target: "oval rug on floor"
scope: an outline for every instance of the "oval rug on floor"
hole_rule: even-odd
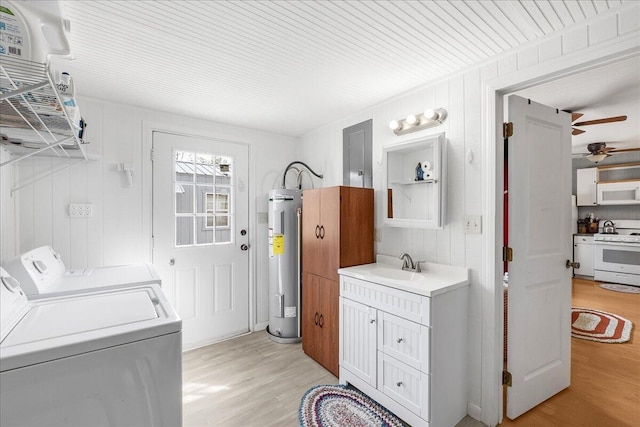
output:
[[[576,307],[572,307],[572,325],[571,327],[572,337],[588,340],[607,343],[624,343],[630,339],[632,327],[632,322],[617,315],[593,309]]]
[[[402,427],[407,426],[400,419],[360,391],[341,385],[321,385],[313,387],[306,392],[301,401],[299,412],[300,425],[304,427],[340,427],[344,426],[355,427]]]

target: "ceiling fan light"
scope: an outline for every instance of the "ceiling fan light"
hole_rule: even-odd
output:
[[[608,154],[604,153],[602,154],[592,154],[588,156],[586,156],[587,159],[593,163],[597,163],[603,160],[609,156]]]

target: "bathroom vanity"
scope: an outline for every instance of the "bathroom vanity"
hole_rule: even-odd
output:
[[[468,269],[424,262],[421,273],[402,270],[398,259],[378,255],[378,263],[340,269],[339,345],[340,383],[353,385],[413,426],[454,426],[467,414],[467,370],[468,290],[469,276]]]

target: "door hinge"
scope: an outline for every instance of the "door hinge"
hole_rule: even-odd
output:
[[[507,262],[512,262],[513,260],[513,252],[512,248],[508,247],[503,247],[503,250],[502,261]]]
[[[152,163],[154,160],[154,151],[152,148],[150,151],[150,159]]]
[[[506,385],[509,387],[513,386],[512,385],[512,376],[510,372],[506,370],[502,371],[502,385]]]
[[[503,123],[503,138],[508,138],[512,136],[513,134],[513,123],[511,122],[507,122]]]

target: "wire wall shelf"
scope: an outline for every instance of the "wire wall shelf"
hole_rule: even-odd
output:
[[[81,137],[84,125],[80,119],[77,123],[72,122],[72,116],[65,106],[52,78],[50,71],[45,64],[3,56],[0,65],[0,144],[12,155],[10,159],[0,164],[3,167],[20,161],[35,155],[57,157],[65,161],[47,173],[21,183],[12,189],[12,193],[18,189],[68,168],[79,162],[89,160],[84,147],[85,143]]]

